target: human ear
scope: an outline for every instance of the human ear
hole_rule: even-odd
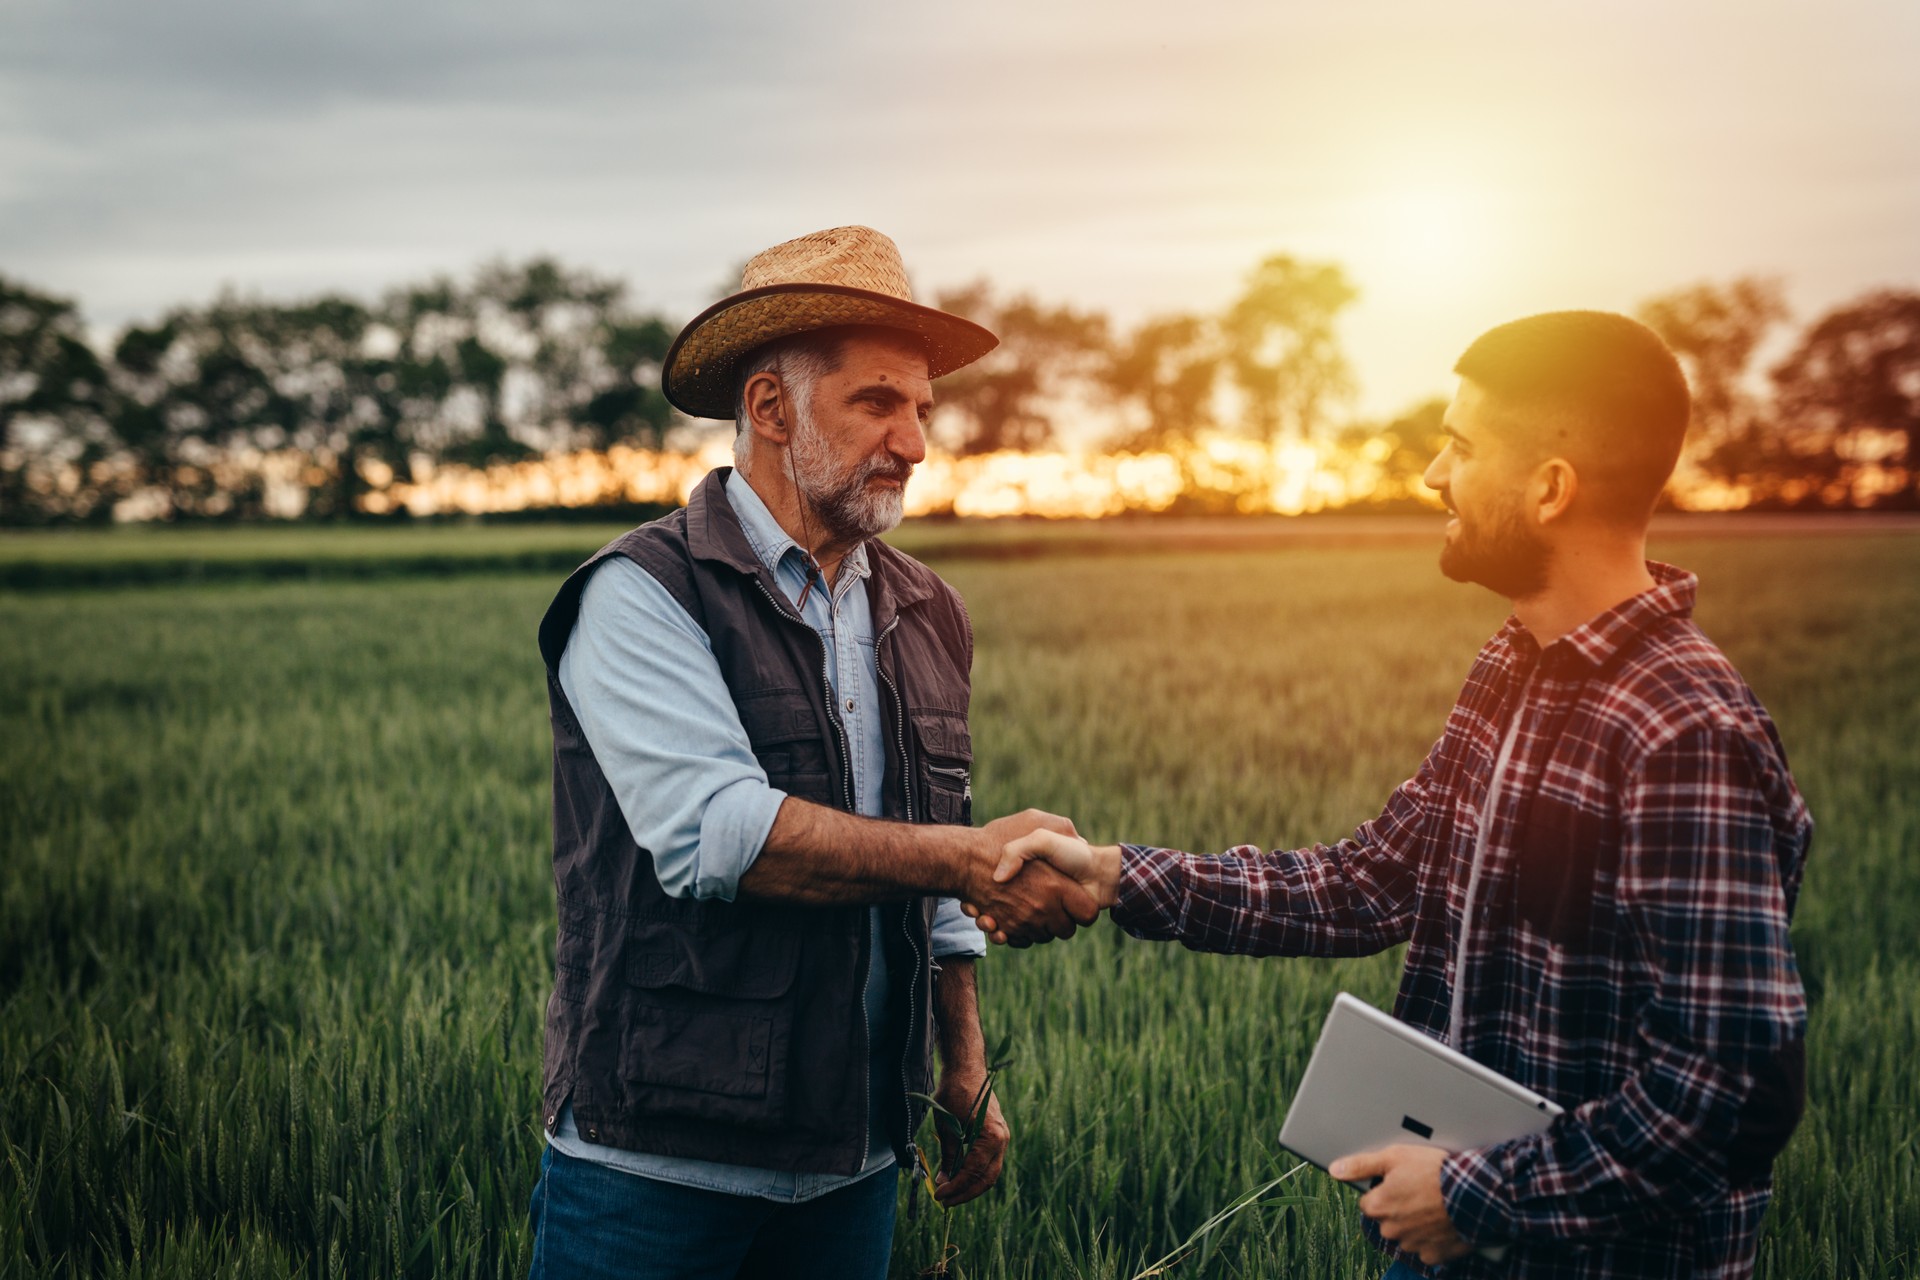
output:
[[[754,434],[775,445],[786,445],[788,438],[784,391],[777,375],[770,371],[763,371],[750,378],[744,392],[749,425]]]
[[[1539,523],[1546,524],[1562,518],[1571,507],[1579,487],[1578,474],[1570,463],[1562,458],[1552,458],[1543,463],[1536,469],[1530,486],[1532,505]]]

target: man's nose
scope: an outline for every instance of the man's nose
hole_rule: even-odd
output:
[[[924,460],[927,450],[924,423],[911,411],[907,411],[889,434],[888,449],[895,456],[910,464],[917,464]]]
[[[1444,447],[1429,464],[1421,478],[1426,486],[1436,491],[1443,491],[1446,485],[1444,462],[1448,451]]]

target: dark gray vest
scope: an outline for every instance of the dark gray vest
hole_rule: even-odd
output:
[[[849,811],[855,804],[845,731],[831,704],[823,642],[793,609],[753,551],[724,492],[729,468],[708,475],[684,509],[621,536],[588,560],[563,585],[539,627],[554,744],[554,867],[558,913],[554,987],[546,1017],[542,1112],[550,1129],[570,1096],[579,1130],[591,1141],[631,1150],[796,1171],[852,1174],[867,1155],[868,1088],[890,1094],[888,1139],[902,1159],[922,1113],[909,1092],[932,1092],[931,897],[885,903],[898,1076],[871,1080],[862,993],[870,946],[866,906],[808,907],[744,898],[731,902],[668,897],[654,875],[651,854],[638,847],[557,680],[557,668],[589,576],[611,556],[626,556],[657,579],[707,633],[752,747],[772,786],[795,797]],[[970,823],[968,711],[973,634],[958,594],[918,562],[876,540],[869,543],[869,591],[889,745],[884,790],[884,816],[910,822]]]

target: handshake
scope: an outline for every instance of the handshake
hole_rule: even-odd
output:
[[[978,848],[968,864],[966,882],[959,895],[965,912],[993,942],[1020,947],[1073,935],[1078,926],[1094,923],[1100,911],[1115,905],[1120,875],[1119,846],[1093,847],[1080,838],[1070,819],[1033,809],[992,821],[979,830]]]

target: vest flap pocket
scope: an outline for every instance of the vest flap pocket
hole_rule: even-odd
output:
[[[833,804],[832,789],[822,723],[805,693],[788,689],[736,695],[735,702],[751,748],[770,784],[781,791],[818,803]]]
[[[769,1051],[776,1021],[769,1015],[736,1016],[708,1008],[685,1009],[642,1005],[633,1010],[629,1029],[627,1074],[633,1086],[657,1086],[647,1100],[661,1113],[740,1122],[750,1118],[719,1105],[703,1105],[695,1098],[674,1099],[659,1092],[659,1087],[727,1098],[764,1098],[768,1092]]]
[[[920,758],[917,775],[925,797],[924,816],[934,823],[965,825],[971,823],[971,740],[966,718],[960,713],[933,710],[913,709],[910,714]]]
[[[792,987],[798,967],[799,936],[788,931],[732,929],[708,932],[652,925],[634,931],[629,944],[625,977],[632,986],[654,989],[676,987],[706,995],[742,1000],[770,1000],[782,996]]]
[[[966,718],[962,713],[933,710],[913,709],[910,717],[922,754],[943,764],[969,766],[972,759],[971,738]]]
[[[750,1128],[776,1128],[785,1123],[800,936],[792,932],[735,926],[717,929],[678,928],[649,923],[630,932],[626,967],[629,995],[623,1011],[621,1082],[625,1109],[632,1115],[668,1117]]]
[[[820,724],[806,695],[798,689],[775,689],[735,695],[735,702],[743,725],[755,749],[769,744],[816,740],[820,737]]]

